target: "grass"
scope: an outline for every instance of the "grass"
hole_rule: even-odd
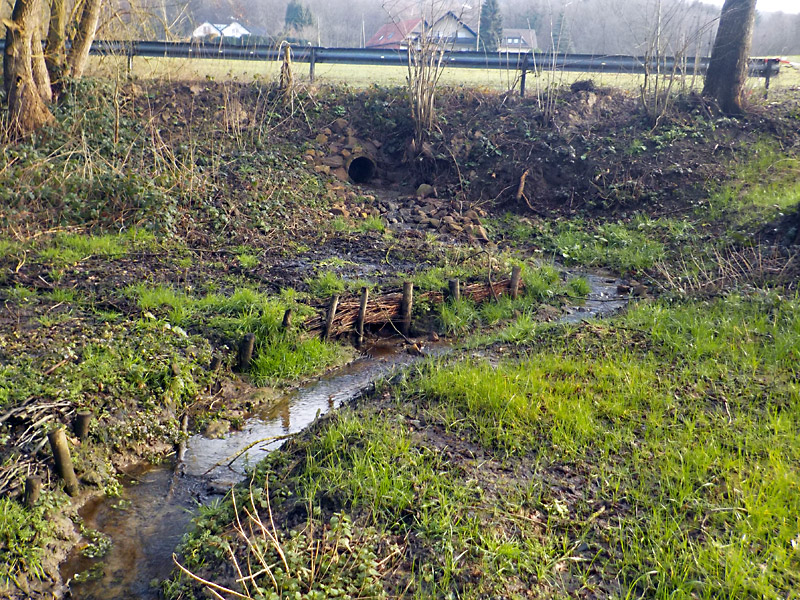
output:
[[[442,303],[438,308],[438,319],[440,328],[446,335],[460,335],[485,327],[495,327],[498,323],[510,321],[519,314],[534,312],[540,303],[557,303],[562,296],[569,294],[578,296],[587,295],[578,293],[574,290],[583,290],[589,284],[583,279],[572,279],[565,288],[562,284],[557,270],[549,264],[533,268],[526,264],[522,269],[523,293],[515,300],[508,296],[500,296],[497,302],[491,301],[478,304],[467,298]],[[423,283],[440,285],[439,270],[435,268],[418,275]]]
[[[555,253],[561,258],[569,262],[589,266],[608,266],[622,273],[638,272],[651,267],[665,257],[665,249],[663,244],[622,223],[610,223],[598,225],[592,233],[570,223],[557,227],[553,235],[547,242]]]
[[[753,297],[732,296],[711,302],[640,304],[612,323],[536,327],[520,338],[511,358],[490,361],[479,356],[429,361],[381,400],[342,410],[289,449],[272,454],[255,472],[256,488],[269,477],[273,511],[326,503],[350,515],[354,523],[375,528],[386,539],[414,540],[402,558],[388,556],[375,539],[365,544],[381,560],[384,590],[390,596],[405,588],[415,598],[485,597],[522,589],[542,597],[570,597],[591,591],[604,597],[713,598],[790,597],[800,581],[797,546],[800,541],[800,444],[795,431],[800,412],[796,367],[800,352],[800,298],[769,293]],[[200,538],[189,536],[183,549],[193,568],[202,568]],[[315,511],[324,526],[327,511]],[[211,530],[228,522],[223,515]],[[220,537],[219,544],[241,543]]]
[[[728,215],[733,225],[746,229],[751,229],[774,218],[781,212],[800,203],[800,160],[784,152],[770,142],[762,141],[750,148],[745,159],[738,162],[735,168],[735,178],[710,196],[707,204],[699,208],[700,216],[705,219],[718,219]]]
[[[347,286],[346,282],[334,272],[326,269],[319,272],[312,278],[306,280],[311,295],[317,298],[327,298],[333,295],[342,294],[346,290]]]
[[[351,354],[341,346],[301,336],[296,327],[288,331],[281,329],[284,312],[291,307],[295,326],[313,314],[312,308],[298,302],[299,296],[291,289],[275,297],[246,287],[238,288],[230,295],[211,293],[199,297],[170,287],[138,284],[126,290],[127,295],[135,300],[141,309],[155,317],[160,314],[171,326],[203,331],[215,338],[224,340],[234,346],[247,332],[256,335],[254,359],[248,374],[257,385],[272,384],[299,379],[347,359]]]
[[[45,492],[32,508],[25,507],[10,498],[0,498],[0,537],[3,541],[3,560],[0,566],[0,584],[6,585],[26,576],[41,578],[44,574],[43,561],[46,550],[41,542],[54,535],[56,528],[49,514],[51,510],[59,508],[65,501],[62,493]]]
[[[49,241],[41,245],[38,254],[39,259],[57,268],[74,265],[90,257],[95,257],[114,260],[123,256],[133,249],[151,249],[158,245],[156,239],[152,233],[136,228],[132,228],[122,233],[116,234],[58,234]]]
[[[558,261],[589,267],[604,267],[613,269],[623,274],[640,272],[651,268],[667,256],[667,245],[662,239],[673,241],[689,238],[692,226],[688,223],[663,218],[656,220],[640,215],[627,222],[585,222],[579,219],[567,221],[535,223],[521,221],[510,215],[494,222],[493,227],[498,230],[516,245],[522,247],[537,246],[542,250],[553,254]]]

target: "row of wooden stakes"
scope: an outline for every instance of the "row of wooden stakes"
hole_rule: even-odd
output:
[[[342,299],[338,294],[331,297],[324,312],[309,320],[305,325],[306,331],[319,334],[325,341],[354,330],[358,347],[364,343],[365,325],[393,325],[406,338],[411,332],[414,292],[413,282],[405,281],[401,292],[386,294],[370,301],[369,289],[363,286],[359,297]],[[458,278],[448,280],[448,292],[430,291],[420,294],[418,298],[430,303],[443,303],[446,299],[457,301],[464,297],[480,303],[492,297],[495,301],[502,295],[509,295],[515,300],[524,286],[521,277],[521,267],[515,265],[509,278],[494,282],[476,283],[463,286]],[[255,336],[251,333],[245,335],[238,346],[238,369],[245,372],[251,363],[255,344]],[[291,327],[293,309],[286,309],[281,327],[286,330]]]

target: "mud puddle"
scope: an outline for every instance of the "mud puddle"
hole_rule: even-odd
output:
[[[176,466],[147,467],[126,482],[122,500],[98,497],[83,508],[81,514],[87,527],[100,531],[112,541],[110,552],[100,560],[83,557],[79,547],[62,567],[62,575],[69,583],[70,597],[80,599],[149,600],[161,597],[157,583],[167,578],[173,566],[171,557],[198,506],[218,497],[243,478],[248,465],[255,464],[268,452],[280,447],[287,437],[308,427],[316,418],[342,405],[368,390],[373,383],[398,368],[412,364],[421,358],[405,351],[398,340],[369,347],[365,356],[325,377],[284,395],[252,416],[241,429],[216,440],[197,434],[188,440],[182,463]],[[591,286],[591,292],[583,304],[568,308],[561,321],[572,322],[611,315],[624,307],[628,300],[617,293],[618,279],[601,274],[569,272],[570,276],[583,276]],[[449,350],[447,345],[433,345],[425,348],[427,355],[442,355]],[[93,580],[78,583],[73,576],[89,571],[100,577]]]
[[[91,558],[98,544],[76,548],[61,568],[62,577],[66,580],[80,574],[78,579],[88,577],[88,581],[70,580],[68,597],[89,600],[148,600],[160,598],[159,583],[168,577],[173,567],[171,556],[186,530],[202,496],[205,483],[198,479],[184,477],[177,486],[172,470],[161,466],[146,466],[138,469],[131,475],[123,478],[124,489],[120,498],[109,498],[98,496],[89,500],[79,512],[87,529],[98,531],[112,544],[106,555],[99,558]]]
[[[268,452],[278,448],[285,441],[285,437],[302,431],[318,417],[346,403],[365,391],[376,381],[393,369],[411,364],[420,358],[402,350],[397,340],[368,347],[364,357],[337,371],[331,376],[322,378],[307,386],[289,393],[260,411],[247,421],[242,429],[218,439],[210,439],[202,435],[195,435],[188,441],[184,459],[185,474],[192,477],[205,477],[216,487],[226,490],[243,478],[248,465],[255,464]],[[446,352],[447,346],[439,344],[425,347],[426,355],[436,355]]]

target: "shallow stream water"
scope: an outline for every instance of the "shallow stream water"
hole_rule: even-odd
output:
[[[173,567],[172,554],[184,534],[197,507],[219,496],[244,477],[247,467],[281,445],[285,436],[305,429],[319,416],[353,399],[394,370],[417,361],[420,357],[407,354],[398,344],[371,347],[364,357],[297,390],[291,391],[248,418],[242,428],[216,440],[197,434],[189,439],[181,463],[176,466],[144,466],[126,478],[122,499],[98,497],[89,501],[80,511],[86,527],[100,531],[112,541],[110,551],[100,559],[85,558],[77,547],[61,569],[72,598],[87,600],[153,600],[161,597],[158,582],[167,578]],[[624,307],[627,299],[617,294],[617,280],[603,275],[571,273],[585,277],[593,290],[582,305],[569,308],[561,320],[569,322],[610,315]],[[92,570],[100,576],[84,582],[77,581],[73,576]],[[426,348],[428,355],[447,353],[448,347],[443,345]]]

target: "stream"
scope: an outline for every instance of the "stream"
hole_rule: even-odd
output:
[[[287,393],[253,414],[240,429],[215,440],[196,434],[188,440],[182,461],[177,465],[143,465],[123,478],[124,489],[121,498],[94,497],[78,511],[86,528],[101,532],[112,544],[103,558],[88,558],[92,548],[78,546],[61,566],[62,576],[67,583],[69,597],[86,600],[154,600],[160,598],[159,582],[167,578],[173,569],[172,554],[188,527],[198,505],[208,503],[221,496],[244,477],[248,466],[257,462],[268,452],[280,447],[287,435],[302,431],[321,415],[339,407],[366,391],[373,383],[398,369],[421,359],[408,353],[396,344],[383,343],[367,348],[366,355],[352,363],[298,389]],[[628,300],[617,293],[618,280],[601,274],[569,273],[585,277],[593,290],[581,306],[569,307],[561,321],[572,322],[610,315],[622,309]],[[425,347],[427,356],[446,354],[450,347],[443,344]]]

